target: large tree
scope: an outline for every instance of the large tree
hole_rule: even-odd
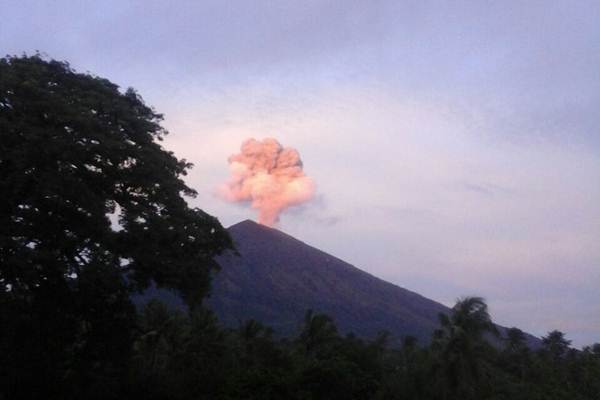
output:
[[[0,375],[13,387],[28,385],[35,381],[46,388],[63,379],[89,379],[103,360],[115,360],[129,348],[133,312],[130,295],[147,287],[151,283],[178,291],[192,309],[199,305],[209,289],[211,269],[218,267],[212,258],[230,245],[230,239],[216,218],[189,206],[183,197],[196,195],[181,179],[191,164],[177,158],[159,144],[166,132],[160,124],[162,116],[147,106],[133,88],[122,92],[118,86],[105,79],[75,72],[67,63],[47,60],[39,56],[0,58],[0,326],[0,350],[5,358],[0,367]],[[104,370],[118,370],[119,366],[111,365]]]

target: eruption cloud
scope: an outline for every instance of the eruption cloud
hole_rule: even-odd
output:
[[[268,226],[273,226],[278,222],[280,214],[289,207],[307,202],[312,198],[315,190],[314,181],[303,173],[303,165],[297,150],[289,147],[285,148],[275,139],[267,138],[261,141],[252,138],[243,142],[240,153],[230,156],[228,160],[231,175],[227,182],[220,186],[218,190],[219,197],[231,202],[249,202],[259,213],[258,222]]]

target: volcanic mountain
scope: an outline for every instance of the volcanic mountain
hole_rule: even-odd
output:
[[[229,326],[237,326],[240,322],[251,318],[262,322],[272,327],[276,333],[283,335],[295,334],[307,308],[333,317],[341,332],[352,332],[360,337],[371,338],[381,331],[387,330],[396,337],[411,335],[427,342],[438,323],[438,313],[450,311],[445,306],[415,293],[375,277],[335,257],[306,244],[278,230],[247,220],[231,226],[229,230],[239,255],[230,253],[220,258],[221,271],[215,276],[212,292],[208,303],[222,322]]]
[[[254,319],[272,327],[278,336],[297,335],[305,313],[308,309],[331,316],[342,333],[351,333],[364,338],[372,338],[382,331],[388,331],[396,340],[408,335],[418,338],[421,343],[428,343],[433,332],[439,325],[438,314],[451,311],[448,307],[403,288],[375,277],[335,257],[308,245],[278,230],[246,220],[228,228],[238,253],[230,252],[218,258],[221,269],[214,277],[211,294],[206,304],[217,314],[220,321],[227,326],[235,328],[248,319]],[[183,303],[173,294],[164,290],[151,289],[145,293],[137,304],[155,296],[169,304],[183,308]],[[539,347],[539,339],[526,335],[530,346]],[[499,326],[501,333],[506,329]]]

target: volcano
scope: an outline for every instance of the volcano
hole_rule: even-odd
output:
[[[237,249],[220,256],[217,260],[222,269],[213,276],[212,290],[206,305],[216,313],[219,319],[225,326],[236,328],[249,319],[253,319],[273,328],[275,335],[282,337],[298,335],[306,310],[327,314],[333,318],[340,332],[344,334],[352,333],[361,338],[371,339],[384,330],[391,334],[392,344],[399,344],[401,338],[411,335],[424,344],[430,341],[434,330],[439,327],[439,314],[451,312],[448,307],[411,291],[380,279],[276,229],[246,220],[227,228]],[[172,292],[161,289],[151,288],[134,301],[139,305],[154,297],[174,307],[184,309],[184,303]],[[538,348],[541,342],[539,338],[526,334],[528,345],[533,348]],[[500,345],[501,340],[492,338],[493,343]],[[506,328],[498,326],[503,337]]]
[[[222,269],[215,276],[208,304],[216,313],[221,321],[228,326],[238,326],[240,322],[250,319],[260,321],[273,328],[276,333],[284,336],[296,334],[307,309],[331,316],[342,333],[353,333],[359,337],[372,338],[382,331],[388,331],[397,338],[407,335],[415,336],[420,340],[428,341],[433,331],[438,325],[438,314],[450,312],[447,307],[420,295],[375,277],[339,259],[275,229],[247,220],[227,228],[239,254],[228,253],[218,259]]]

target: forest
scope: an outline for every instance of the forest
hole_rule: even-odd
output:
[[[161,125],[162,116],[146,104],[134,89],[123,90],[104,78],[76,72],[66,63],[35,56],[8,56],[0,60],[0,282],[0,400],[37,398],[54,399],[425,399],[454,400],[485,399],[598,399],[600,395],[600,343],[575,350],[564,332],[549,331],[538,346],[530,347],[522,330],[511,328],[502,336],[493,323],[484,298],[461,297],[448,315],[443,313],[429,343],[421,343],[411,336],[396,338],[386,331],[369,340],[339,332],[332,317],[308,309],[294,336],[284,338],[257,320],[241,321],[236,329],[224,327],[203,303],[210,290],[210,275],[220,268],[213,258],[234,246],[219,220],[185,201],[197,193],[182,180],[192,165],[164,149],[159,142],[168,133]],[[153,285],[177,292],[187,305],[187,312],[176,311],[155,300],[136,308],[131,297]]]

